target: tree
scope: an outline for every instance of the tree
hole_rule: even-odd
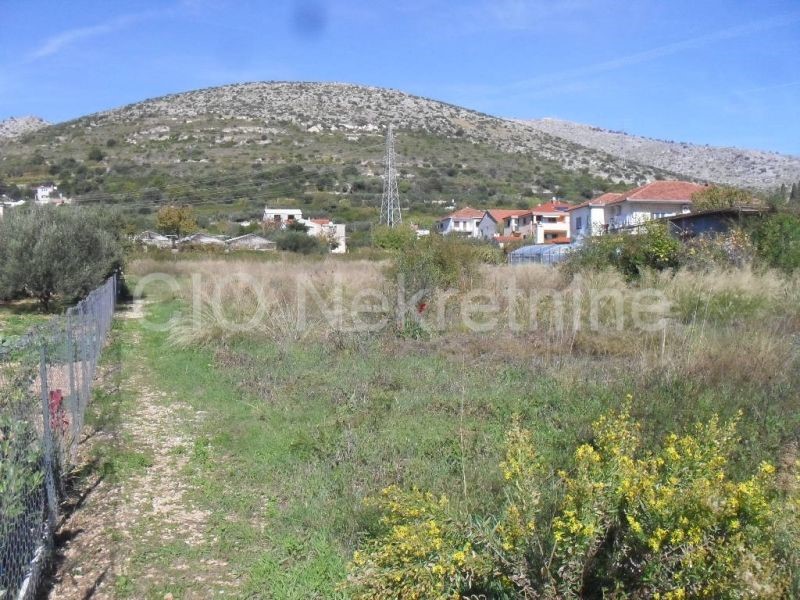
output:
[[[156,227],[161,233],[182,236],[197,230],[198,226],[192,208],[188,206],[176,207],[178,206],[167,206],[159,209],[156,219]]]
[[[744,190],[730,187],[716,186],[712,186],[693,194],[692,198],[694,211],[728,208],[752,204],[754,200],[752,194]]]
[[[112,221],[99,213],[78,209],[35,206],[28,209],[19,208],[8,213],[0,223],[0,296],[7,298],[23,295],[36,298],[42,309],[47,310],[56,296],[71,301],[86,295],[122,264],[122,251],[118,231],[112,229]]]

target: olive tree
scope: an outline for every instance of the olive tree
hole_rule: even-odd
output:
[[[109,215],[70,207],[34,207],[30,209],[17,209],[7,212],[4,219],[0,221],[0,297],[8,298],[26,296],[37,299],[42,309],[47,310],[56,296],[68,302],[81,297],[96,287],[122,263],[121,237]]]

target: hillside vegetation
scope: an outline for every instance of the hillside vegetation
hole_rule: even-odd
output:
[[[553,195],[576,200],[622,184],[628,185],[670,175],[666,172],[583,147],[572,142],[534,131],[526,125],[392,90],[341,84],[287,83],[252,83],[200,90],[158,98],[40,129],[15,140],[0,141],[0,178],[8,183],[35,184],[52,179],[64,193],[86,202],[118,203],[144,215],[164,202],[186,202],[207,208],[209,219],[219,215],[242,217],[255,216],[266,202],[299,203],[315,214],[355,220],[373,217],[382,187],[384,131],[390,122],[397,127],[397,156],[401,193],[413,216],[442,214],[441,202],[490,206],[530,205]]]

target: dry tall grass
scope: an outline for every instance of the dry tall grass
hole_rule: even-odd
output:
[[[616,366],[641,372],[655,370],[717,383],[779,384],[796,364],[800,326],[800,282],[772,272],[757,272],[747,269],[707,272],[649,273],[636,285],[627,283],[616,271],[586,272],[570,280],[548,265],[484,266],[478,287],[467,291],[438,291],[421,317],[434,337],[479,341],[481,353],[531,355],[564,368],[569,358],[616,360]],[[134,274],[163,273],[180,282],[180,296],[190,310],[171,331],[170,340],[181,345],[207,344],[240,336],[253,336],[280,342],[310,340],[323,341],[344,332],[364,332],[353,325],[375,322],[384,324],[382,331],[390,336],[394,331],[396,303],[393,286],[385,279],[386,264],[367,261],[301,260],[262,262],[207,259],[164,262],[141,260],[131,266]],[[650,302],[646,319],[637,319],[637,312],[645,301]],[[664,324],[659,327],[642,327],[654,323]]]

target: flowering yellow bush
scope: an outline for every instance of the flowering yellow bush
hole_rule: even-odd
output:
[[[417,491],[405,493],[395,488],[386,489],[376,504],[384,510],[388,534],[354,557],[349,580],[362,598],[456,598],[480,592],[496,597],[599,598],[614,595],[673,600],[683,598],[795,598],[800,591],[800,480],[796,452],[782,458],[779,468],[764,462],[752,477],[734,480],[729,473],[729,460],[737,444],[736,420],[722,424],[715,418],[684,435],[669,434],[657,450],[644,449],[639,426],[631,419],[628,408],[594,423],[592,441],[575,449],[573,465],[551,477],[538,459],[530,433],[515,420],[507,434],[505,456],[500,465],[507,498],[498,516],[480,528],[448,517],[448,502]],[[544,502],[545,491],[555,487],[560,491]]]
[[[349,575],[345,586],[351,597],[369,599],[458,599],[463,595],[481,590],[502,589],[504,585],[494,572],[492,562],[486,557],[475,552],[465,530],[448,516],[448,499],[417,490],[404,491],[392,485],[382,490],[379,496],[367,502],[383,511],[381,523],[387,530],[382,538],[369,544],[363,551],[356,551],[349,566]]]

